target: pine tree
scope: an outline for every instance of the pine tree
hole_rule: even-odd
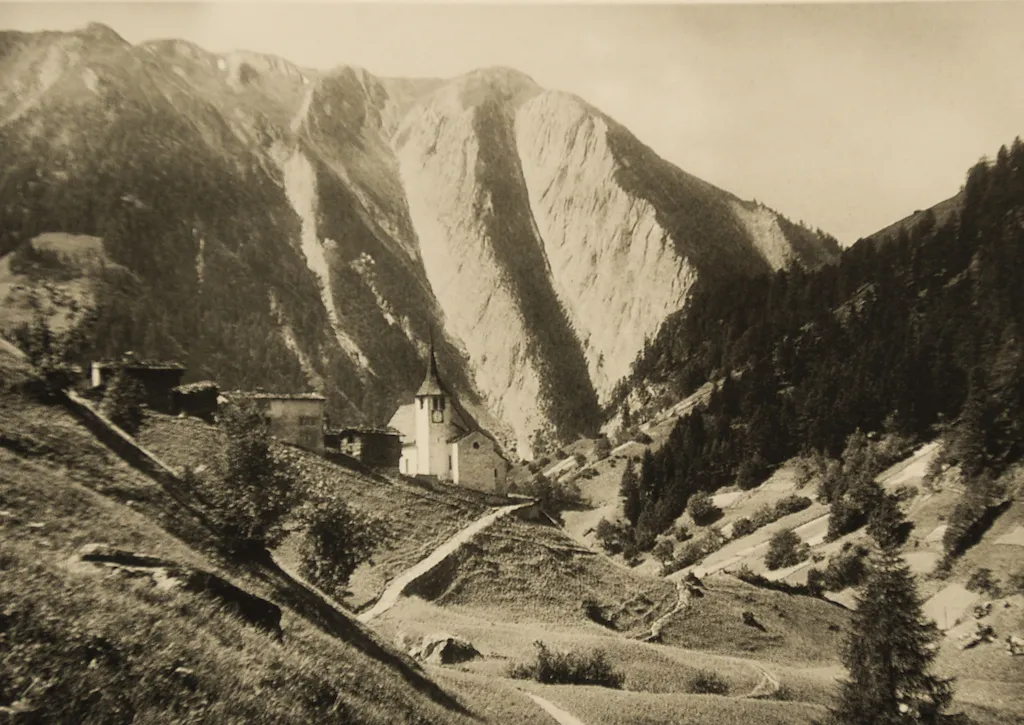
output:
[[[952,680],[940,678],[930,672],[940,634],[934,623],[924,618],[914,580],[908,566],[894,547],[881,550],[870,569],[853,617],[851,630],[843,652],[843,662],[848,670],[848,678],[841,683],[836,707],[831,711],[835,725],[902,725],[909,722],[929,724],[943,722],[943,712],[950,703],[953,695]]]
[[[620,493],[623,499],[624,515],[631,525],[635,527],[639,518],[643,505],[639,482],[632,458],[629,458],[621,480]]]

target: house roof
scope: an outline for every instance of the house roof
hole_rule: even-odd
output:
[[[446,443],[453,444],[458,443],[476,434],[479,434],[494,443],[495,451],[500,456],[507,461],[508,459],[502,449],[501,445],[494,436],[485,430],[481,429],[475,429],[450,438]]]
[[[335,428],[329,428],[326,432],[330,434],[341,434],[350,433],[373,434],[392,435],[397,436],[401,435],[400,431],[392,427],[358,426],[342,426]]]
[[[129,369],[173,370],[178,371],[184,371],[186,368],[183,364],[172,361],[155,361],[145,360],[130,359],[126,360],[106,360],[94,361],[92,364],[94,368],[103,369],[122,367]]]
[[[175,392],[187,394],[191,393],[208,391],[212,390],[215,391],[219,390],[219,387],[215,381],[200,381],[177,386],[172,390]]]
[[[316,393],[278,393],[259,391],[226,391],[221,394],[228,399],[233,397],[244,398],[259,400],[299,400],[326,401],[326,397]]]

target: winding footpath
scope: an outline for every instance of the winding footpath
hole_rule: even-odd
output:
[[[529,692],[524,691],[531,699],[561,725],[585,725],[583,722],[571,714],[563,710],[544,698]]]
[[[431,571],[476,535],[504,516],[516,511],[533,505],[533,501],[503,507],[493,511],[477,520],[457,533],[436,549],[430,555],[402,573],[390,582],[373,607],[357,616],[359,622],[368,623],[394,606],[410,584]]]

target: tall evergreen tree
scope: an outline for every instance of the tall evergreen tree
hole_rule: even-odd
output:
[[[624,515],[631,525],[635,527],[643,507],[639,480],[634,466],[633,459],[629,457],[621,480],[620,493],[623,499]]]
[[[848,678],[842,682],[832,717],[835,725],[903,725],[910,722],[928,724],[944,722],[943,712],[950,704],[953,694],[952,680],[939,677],[930,671],[936,652],[934,648],[940,636],[935,623],[924,618],[914,580],[908,566],[893,546],[881,549],[870,569],[853,616],[852,627],[843,652],[843,662],[848,670]]]

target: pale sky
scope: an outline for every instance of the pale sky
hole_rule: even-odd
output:
[[[75,29],[93,21],[104,22],[131,43],[157,38],[186,38],[213,52],[243,49],[274,53],[305,67],[361,66],[378,75],[451,77],[483,66],[504,65],[524,71],[544,87],[574,92],[622,123],[662,156],[691,173],[745,198],[756,198],[792,218],[826,230],[848,244],[914,211],[947,198],[957,192],[968,166],[1024,133],[1024,1],[765,5],[498,4],[296,3],[0,3],[0,29]]]

